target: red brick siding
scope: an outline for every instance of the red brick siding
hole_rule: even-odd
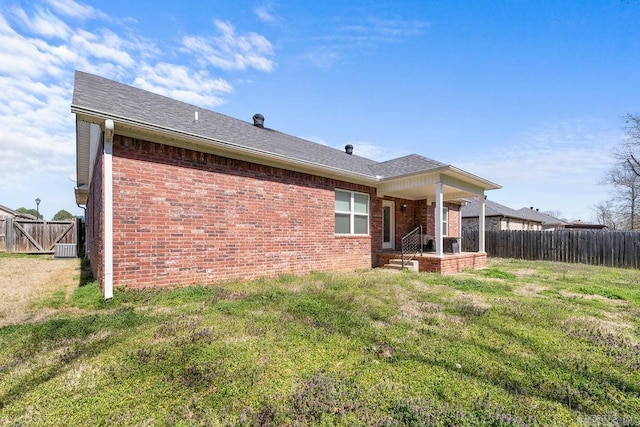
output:
[[[418,225],[419,224],[423,225],[423,233],[435,236],[435,203],[427,204],[427,200],[420,200],[413,202],[407,202],[407,212],[411,211],[414,218],[414,224]],[[448,236],[455,237],[460,237],[460,227],[459,223],[460,217],[460,205],[448,202],[444,202],[444,206],[449,208]],[[407,231],[407,232],[414,228],[413,227]]]
[[[435,203],[427,205],[426,200],[421,200],[415,201],[390,197],[385,197],[385,200],[390,200],[395,202],[395,248],[399,249],[401,246],[401,241],[402,237],[420,225],[422,225],[424,234],[435,235]],[[459,224],[460,206],[456,204],[445,202],[444,205],[449,208],[449,236],[460,236]],[[406,205],[406,210],[402,210],[402,205]]]
[[[104,282],[104,199],[103,176],[103,146],[99,145],[97,152],[97,158],[93,170],[92,180],[87,202],[88,234],[87,238],[88,242],[88,256],[94,277],[99,281],[101,289],[104,290],[103,286]]]
[[[376,252],[381,246],[381,200],[375,197],[375,189],[320,177],[115,135],[114,142],[113,172],[114,184],[114,286],[137,287],[210,283],[239,278],[251,278],[317,270],[349,270],[372,267]],[[370,193],[370,236],[337,237],[334,232],[335,188]]]

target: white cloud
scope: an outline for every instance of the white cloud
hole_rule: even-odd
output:
[[[14,8],[13,11],[17,19],[19,19],[27,29],[36,34],[46,37],[55,37],[63,39],[69,35],[70,31],[69,27],[62,21],[50,12],[47,10],[38,9],[34,17],[29,17],[23,9]]]
[[[133,84],[144,89],[186,102],[207,107],[214,107],[223,104],[224,100],[219,95],[223,93],[228,93],[232,91],[231,85],[222,78],[210,78],[207,74],[202,72],[190,73],[187,67],[164,63],[160,63],[153,67],[148,65],[143,66]]]
[[[75,120],[70,111],[74,70],[78,69],[125,82],[133,81],[139,87],[205,107],[214,107],[225,102],[224,96],[234,90],[227,80],[212,74],[214,63],[198,63],[201,56],[196,50],[185,57],[182,45],[158,45],[133,34],[132,29],[119,27],[123,19],[109,17],[98,9],[72,0],[37,0],[29,4],[8,0],[12,3],[0,3],[0,127],[0,186],[3,190],[0,202],[14,208],[31,203],[36,196],[59,209],[73,209],[73,184],[68,177],[75,175]],[[256,33],[237,34],[230,23],[215,22],[220,36],[204,42],[212,44],[223,69],[234,70],[249,68],[270,72],[275,66],[272,60],[273,49],[267,39]],[[170,61],[178,58],[183,62],[177,64]]]
[[[534,206],[543,210],[558,210],[571,219],[589,219],[589,207],[608,197],[606,188],[600,184],[604,172],[612,165],[611,148],[621,140],[621,133],[601,130],[596,121],[574,120],[542,125],[522,136],[520,140],[510,146],[493,148],[470,161],[456,164],[458,167],[502,185],[503,189],[490,193],[489,197],[516,209],[525,206]]]
[[[125,50],[124,41],[117,35],[111,31],[102,28],[98,33],[94,33],[83,30],[79,30],[72,36],[70,41],[72,46],[87,55],[95,59],[101,60],[127,68],[131,67],[136,63],[131,55]]]
[[[329,26],[327,33],[317,38],[318,44],[310,49],[305,56],[308,61],[321,68],[328,68],[345,58],[351,58],[356,51],[360,53],[364,50],[373,50],[384,44],[399,42],[423,35],[429,23],[424,21],[395,19],[389,20],[373,17],[362,19],[352,20],[345,22],[343,18],[336,19],[337,25]]]
[[[85,20],[92,18],[106,18],[106,14],[90,6],[70,0],[47,0],[47,3],[53,7],[57,11],[69,17]]]
[[[269,6],[261,5],[263,6],[259,6],[254,10],[259,20],[266,23],[274,23],[278,21],[278,17],[277,19],[270,11],[270,7]]]
[[[384,41],[388,42],[422,35],[430,23],[423,21],[393,19],[395,20],[389,20],[372,17],[358,23],[348,24],[338,28],[339,34],[330,36],[327,38],[340,38],[344,40],[379,42]]]
[[[253,68],[259,71],[269,72],[275,70],[275,63],[271,58],[273,54],[273,48],[271,44],[264,36],[251,32],[243,34],[237,34],[234,27],[230,23],[217,20],[213,23],[221,34],[212,38],[197,36],[185,36],[182,41],[185,51],[193,54],[200,58],[201,62],[207,63],[224,70],[243,70],[249,68]]]
[[[604,170],[610,166],[610,148],[620,140],[620,134],[600,131],[595,127],[578,120],[544,125],[522,137],[521,141],[510,146],[492,150],[480,158],[462,166],[481,171],[481,176],[495,176],[493,180],[507,182],[511,184],[572,183],[598,180]]]
[[[330,48],[325,46],[321,46],[312,50],[308,52],[306,56],[309,61],[318,67],[324,69],[329,68],[339,61],[341,58],[337,50],[339,49]]]

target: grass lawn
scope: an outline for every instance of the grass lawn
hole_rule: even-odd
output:
[[[551,263],[492,259],[488,269],[447,277],[434,274],[398,273],[376,270],[347,274],[314,273],[301,277],[285,276],[272,280],[224,283],[216,287],[193,287],[170,290],[117,290],[112,301],[104,303],[94,281],[81,285],[73,293],[42,295],[34,304],[47,305],[52,314],[43,320],[0,327],[0,425],[247,425],[485,426],[556,425],[640,425],[640,271]]]

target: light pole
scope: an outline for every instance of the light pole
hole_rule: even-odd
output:
[[[36,198],[35,200],[37,207],[37,212],[36,219],[39,220],[39,205],[41,201],[39,198]]]

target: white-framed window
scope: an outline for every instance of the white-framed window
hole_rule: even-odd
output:
[[[335,194],[335,234],[340,235],[369,235],[369,194],[360,193],[349,191],[336,189]]]
[[[449,223],[449,208],[447,207],[443,207],[442,210],[442,235],[446,237],[447,235],[448,237]]]

